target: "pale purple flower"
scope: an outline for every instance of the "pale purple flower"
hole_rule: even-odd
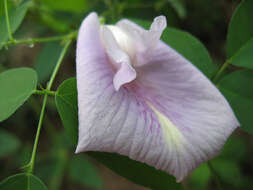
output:
[[[227,101],[213,84],[193,65],[181,55],[160,40],[161,35],[166,26],[166,17],[160,16],[155,18],[149,30],[145,30],[131,21],[125,19],[121,20],[115,25],[100,25],[97,13],[91,13],[84,20],[79,31],[77,46],[77,78],[79,121],[79,138],[76,152],[93,151],[114,152],[128,156],[135,160],[146,163],[156,168],[167,172],[175,176],[178,182],[182,180],[195,168],[206,161],[217,155],[228,137],[239,124]]]

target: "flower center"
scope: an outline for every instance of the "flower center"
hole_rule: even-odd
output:
[[[113,36],[115,39],[117,43],[121,50],[125,52],[128,55],[131,60],[131,62],[134,60],[136,47],[135,46],[134,40],[125,32],[120,28],[118,26],[110,25],[106,25],[111,32],[112,32]],[[133,64],[133,63],[130,64],[134,65]]]

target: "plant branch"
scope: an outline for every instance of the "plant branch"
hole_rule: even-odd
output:
[[[6,19],[6,23],[9,37],[10,41],[14,41],[11,30],[11,28],[9,20],[8,9],[7,0],[4,0],[5,15]]]
[[[69,34],[56,36],[51,37],[39,38],[26,39],[16,40],[12,40],[2,43],[3,46],[13,45],[22,44],[28,44],[43,43],[57,41],[65,40],[69,40],[73,39],[77,37],[77,31],[74,31],[70,33]]]
[[[56,92],[54,91],[52,91],[45,89],[41,90],[34,90],[33,94],[41,95],[45,95],[45,94],[53,96],[55,96]]]
[[[37,150],[38,143],[41,129],[43,120],[45,114],[45,110],[48,96],[53,83],[56,75],[59,69],[64,57],[71,42],[71,40],[68,40],[65,45],[61,53],[54,70],[49,81],[45,92],[46,92],[44,96],[43,103],[40,115],[38,126],[34,143],[31,159],[28,165],[27,164],[28,169],[27,171],[28,173],[32,173],[34,168],[35,159]],[[44,91],[36,91],[34,92],[38,92],[40,93]]]
[[[47,94],[44,96],[43,103],[40,115],[37,131],[34,143],[31,159],[28,165],[29,167],[28,171],[26,172],[31,173],[33,172],[34,165],[37,149],[39,139],[42,123],[44,117],[45,111],[45,110],[48,96]]]

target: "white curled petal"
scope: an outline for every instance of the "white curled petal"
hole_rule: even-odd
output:
[[[120,68],[115,75],[113,79],[113,83],[116,91],[118,91],[123,84],[124,86],[124,84],[132,82],[136,77],[136,72],[131,65],[130,65],[126,62],[127,63],[122,63]]]
[[[142,39],[145,44],[145,45],[149,51],[152,51],[156,46],[156,45],[159,41],[163,31],[167,26],[167,24],[166,17],[164,16],[158,16],[160,17],[156,17],[150,27],[149,31],[143,33],[143,35]]]
[[[131,61],[128,55],[121,49],[113,35],[112,31],[104,25],[102,28],[102,37],[104,46],[107,53],[110,59],[110,64],[111,62],[116,70],[116,73],[113,80],[114,86],[116,91],[118,91],[121,86],[132,81],[136,78],[136,73],[134,69],[131,65]]]
[[[163,31],[165,29],[167,25],[166,17],[164,16],[160,16],[156,17],[151,25],[149,30],[146,30],[132,22],[130,20],[124,19],[118,22],[117,25],[120,28],[124,31],[135,40],[138,46],[139,50],[144,51],[146,51],[150,49],[150,48],[153,49],[159,41]]]
[[[139,67],[147,63],[151,53],[155,48],[160,39],[161,36],[164,29],[166,28],[167,24],[166,17],[164,16],[159,16],[157,17],[156,17],[151,25],[149,30],[146,30],[132,22],[130,20],[124,19],[118,22],[117,25],[120,28],[126,33],[133,39],[134,39],[136,48],[135,57],[135,61],[134,65]]]

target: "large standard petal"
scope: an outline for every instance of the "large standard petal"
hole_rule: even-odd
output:
[[[138,94],[143,97],[155,113],[163,130],[163,136],[167,143],[167,160],[168,164],[165,168],[168,172],[176,176],[178,181],[182,180],[191,171],[202,163],[210,159],[218,154],[227,139],[235,128],[239,126],[239,123],[225,98],[211,82],[192,64],[174,50],[162,42],[160,42],[154,51],[150,58],[149,63],[138,69],[138,77],[135,85],[135,89]],[[161,168],[165,165],[161,163]]]

